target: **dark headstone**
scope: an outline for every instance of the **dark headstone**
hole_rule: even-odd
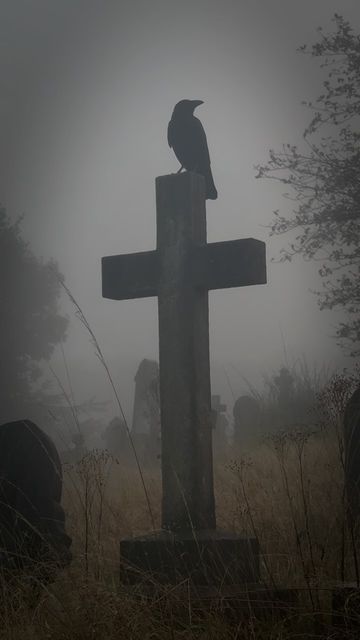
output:
[[[233,408],[234,426],[234,443],[236,447],[241,447],[245,441],[251,440],[253,438],[258,434],[258,430],[260,418],[260,409],[258,401],[254,397],[247,395],[243,395],[238,398],[235,403]]]
[[[69,564],[71,559],[70,547],[72,542],[65,530],[65,515],[61,505],[62,483],[62,471],[60,459],[55,446],[49,437],[29,419],[3,424],[0,428],[0,542],[2,549],[0,565],[5,570],[18,570],[33,573],[40,569],[42,577],[49,576],[56,567],[63,567]]]

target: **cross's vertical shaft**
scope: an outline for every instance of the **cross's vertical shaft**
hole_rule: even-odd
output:
[[[205,183],[203,177],[192,173],[157,177],[156,184],[157,214],[157,246],[161,268],[158,289],[159,319],[159,343],[162,449],[162,480],[163,484],[162,527],[173,531],[197,529],[213,529],[216,525],[215,518],[210,411],[211,405],[209,351],[208,289],[194,287],[191,268],[194,249],[206,243]]]

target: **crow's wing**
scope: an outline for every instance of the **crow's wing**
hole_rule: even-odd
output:
[[[202,124],[200,120],[194,116],[192,119],[191,124],[192,133],[194,140],[194,146],[196,146],[197,152],[198,160],[200,167],[205,167],[210,166],[210,157],[208,147],[206,134]]]
[[[168,130],[167,134],[169,146],[173,148],[176,156],[180,163],[188,170],[199,170],[210,166],[210,159],[206,136],[205,132],[201,123],[196,117],[192,116],[191,118],[186,119],[171,119],[168,126]]]
[[[172,120],[169,121],[167,132],[167,138],[170,149],[171,148],[173,147],[173,124]]]

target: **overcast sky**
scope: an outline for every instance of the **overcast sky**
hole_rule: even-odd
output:
[[[300,259],[289,265],[272,264],[286,238],[269,238],[266,226],[271,222],[271,211],[280,207],[285,214],[289,205],[281,196],[281,186],[255,179],[254,165],[267,161],[269,148],[279,148],[283,142],[298,143],[311,114],[300,103],[319,95],[322,76],[315,60],[295,52],[300,45],[316,41],[318,25],[328,30],[335,11],[348,18],[357,31],[360,27],[360,0],[211,0],[11,0],[0,0],[0,200],[14,218],[24,213],[23,233],[37,256],[56,259],[71,291],[83,309],[113,370],[128,416],[132,410],[133,378],[141,358],[157,358],[157,304],[155,299],[118,302],[101,299],[101,256],[155,248],[155,177],[178,170],[178,164],[166,140],[166,129],[174,104],[182,98],[203,99],[204,103],[197,111],[207,133],[218,200],[207,204],[208,241],[253,237],[267,241],[268,285],[210,293],[210,330],[213,392],[220,392],[231,405],[231,396],[246,391],[241,375],[256,383],[263,373],[280,368],[286,354],[290,364],[304,356],[310,365],[337,367],[346,362],[332,337],[340,315],[319,310],[311,289],[318,288],[317,267]],[[88,339],[66,300],[62,306],[72,319],[65,351],[78,400],[95,393],[99,399],[112,397]],[[59,374],[63,378],[63,366],[58,354],[53,360]]]

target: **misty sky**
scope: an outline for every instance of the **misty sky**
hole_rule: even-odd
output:
[[[301,44],[315,42],[319,25],[330,30],[333,13],[340,13],[360,30],[360,0],[250,0],[184,1],[162,0],[0,0],[0,68],[1,90],[0,115],[0,201],[14,218],[24,213],[23,231],[37,257],[56,259],[69,287],[88,318],[114,374],[127,414],[131,416],[133,378],[142,357],[157,358],[157,304],[155,299],[118,302],[101,299],[101,256],[155,248],[155,177],[178,170],[178,164],[166,141],[166,129],[174,104],[182,98],[202,99],[205,103],[197,111],[207,133],[218,200],[207,204],[208,241],[253,237],[267,241],[269,284],[210,293],[210,330],[213,392],[220,392],[231,405],[231,387],[235,396],[246,390],[242,376],[257,382],[262,373],[279,368],[287,355],[290,364],[302,356],[311,364],[337,366],[346,362],[332,337],[340,314],[320,311],[310,289],[318,289],[317,266],[298,259],[291,265],[271,264],[287,238],[268,238],[272,209],[287,210],[291,204],[281,197],[282,186],[255,179],[254,165],[267,161],[269,148],[279,148],[283,142],[298,143],[311,114],[300,102],[320,95],[322,75],[316,61],[295,51]],[[64,298],[63,307],[71,319],[65,351],[78,400],[95,393],[99,399],[112,397],[85,331],[76,319],[69,303]],[[58,352],[53,361],[59,375],[63,378],[63,365]]]

